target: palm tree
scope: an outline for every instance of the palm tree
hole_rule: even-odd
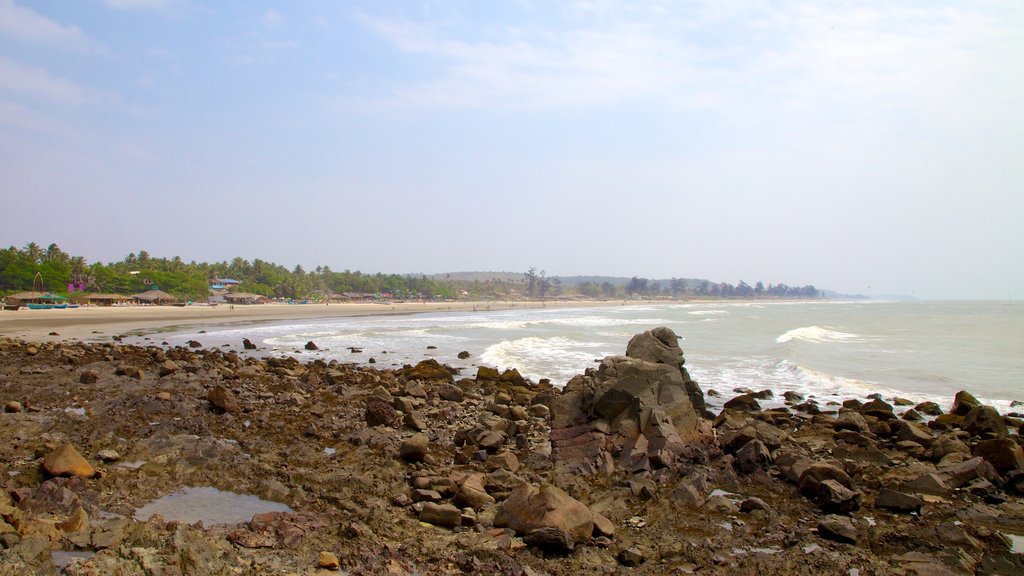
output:
[[[41,248],[34,242],[29,242],[23,249],[26,254],[31,260],[34,263],[39,263],[43,256],[43,252]]]

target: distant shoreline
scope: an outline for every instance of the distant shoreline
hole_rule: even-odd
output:
[[[0,336],[19,338],[30,341],[91,340],[105,340],[115,335],[130,333],[150,333],[170,328],[179,329],[246,322],[253,323],[280,321],[443,312],[490,311],[516,309],[601,307],[620,305],[622,300],[546,301],[408,302],[386,304],[370,303],[308,304],[277,304],[198,306],[177,307],[173,306],[86,307],[74,309],[0,311]],[[642,301],[630,300],[629,304],[648,304],[655,301]]]

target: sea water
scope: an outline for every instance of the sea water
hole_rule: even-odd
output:
[[[736,388],[770,389],[779,397],[788,390],[827,401],[880,393],[888,399],[898,395],[915,401],[932,400],[947,408],[957,390],[967,390],[1003,412],[1011,411],[1010,401],[1024,399],[1024,306],[1000,302],[855,302],[819,301],[721,301],[568,308],[526,308],[471,312],[454,312],[277,322],[258,325],[205,327],[206,333],[184,332],[163,335],[170,345],[184,345],[192,338],[209,347],[227,344],[238,350],[244,337],[260,346],[259,355],[294,355],[304,360],[320,359],[365,364],[373,357],[378,367],[396,367],[431,357],[461,369],[470,377],[479,365],[516,369],[534,381],[545,378],[560,386],[607,355],[623,354],[631,336],[658,326],[668,326],[680,336],[688,370],[704,390],[715,389],[730,398]],[[313,340],[321,350],[305,351],[303,346]],[[464,361],[456,357],[463,349],[472,355]]]

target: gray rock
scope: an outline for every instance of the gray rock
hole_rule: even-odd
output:
[[[767,448],[760,440],[755,439],[750,441],[737,452],[734,463],[738,470],[742,473],[749,474],[759,469],[766,469],[772,464],[772,458]]]
[[[846,513],[855,512],[861,508],[862,494],[858,491],[851,490],[836,480],[832,479],[822,481],[819,485],[819,489],[817,497],[815,499],[817,504],[823,511],[831,513]]]
[[[857,539],[857,530],[850,519],[843,516],[830,515],[819,521],[817,526],[819,535],[823,538],[846,544],[855,544]]]
[[[901,513],[906,513],[919,512],[924,504],[922,499],[912,495],[907,494],[887,488],[883,488],[879,493],[875,501],[875,507]]]

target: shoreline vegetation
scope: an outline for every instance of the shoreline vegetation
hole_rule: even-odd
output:
[[[82,256],[71,256],[54,243],[45,248],[31,242],[24,247],[0,249],[0,295],[10,296],[20,292],[48,293],[72,303],[88,303],[91,296],[102,296],[106,302],[139,300],[183,303],[231,300],[231,295],[245,295],[247,300],[270,300],[294,302],[502,301],[605,300],[675,298],[819,298],[825,294],[812,285],[801,287],[740,281],[737,285],[694,278],[651,279],[637,276],[627,278],[596,276],[557,277],[532,267],[523,273],[491,272],[436,274],[372,274],[348,270],[338,272],[322,265],[307,272],[300,264],[291,269],[258,258],[250,262],[240,257],[218,263],[185,262],[181,257],[159,258],[142,251],[128,254],[121,262],[90,263]]]

